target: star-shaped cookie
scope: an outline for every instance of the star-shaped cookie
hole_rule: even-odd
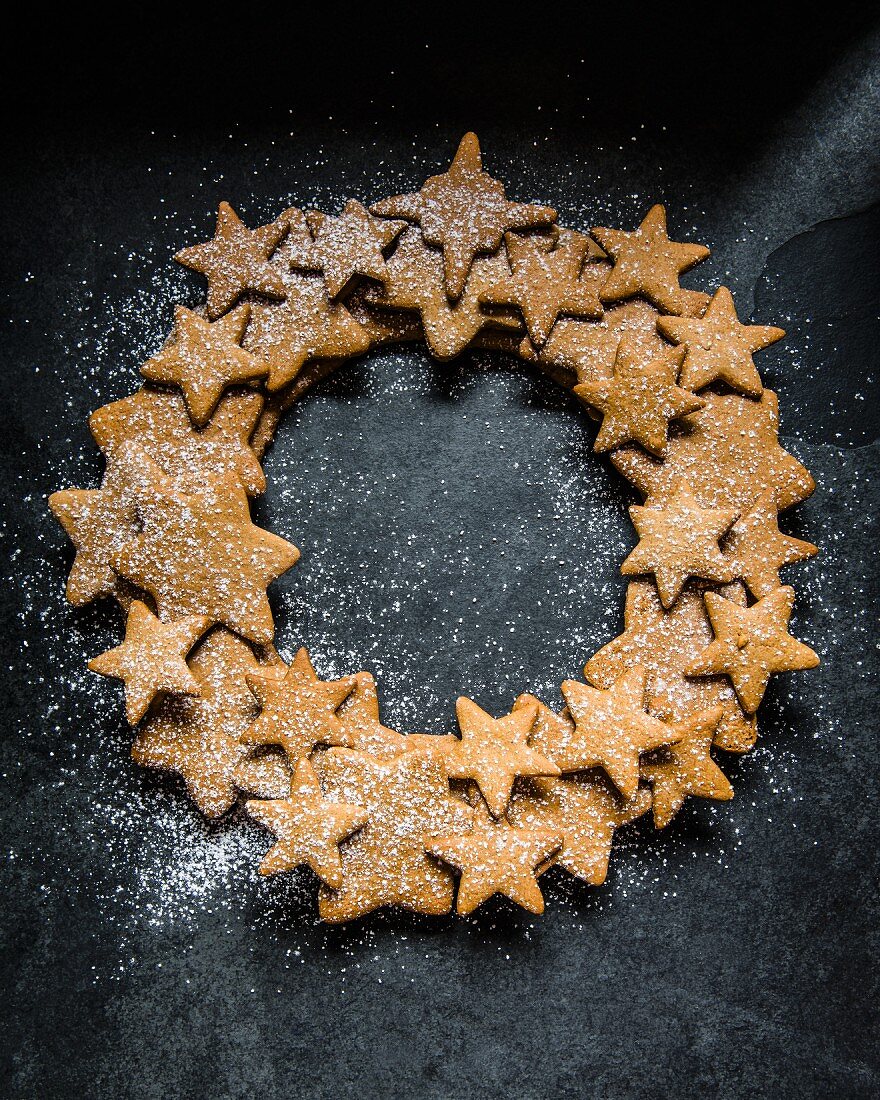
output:
[[[499,249],[505,231],[548,225],[556,220],[556,211],[546,207],[514,203],[507,200],[503,185],[483,171],[479,142],[475,134],[469,132],[462,139],[453,161],[446,173],[429,178],[419,192],[385,199],[370,207],[374,214],[419,223],[423,239],[430,245],[442,249],[446,292],[451,301],[457,302],[462,295],[474,258],[481,253],[494,253]]]
[[[604,267],[586,262],[600,250],[589,237],[571,230],[561,229],[555,242],[548,238],[507,233],[504,238],[511,271],[480,294],[480,302],[485,305],[516,307],[522,313],[532,345],[538,349],[545,344],[558,317],[562,315],[578,318],[600,318],[604,312],[597,293],[605,277]]]
[[[689,577],[696,577],[714,582],[727,583],[735,578],[736,572],[730,561],[720,552],[719,541],[730,529],[737,517],[736,510],[719,508],[702,509],[687,482],[682,480],[675,486],[664,507],[633,506],[629,512],[640,539],[638,544],[621,565],[621,572],[625,577],[653,572],[664,608],[669,608],[677,599]]]
[[[567,753],[560,763],[560,771],[574,771],[601,766],[625,799],[633,798],[638,786],[640,754],[670,743],[677,736],[671,727],[645,711],[646,669],[638,665],[625,673],[605,691],[573,680],[562,683],[562,692],[575,724],[575,731]]]
[[[740,517],[731,529],[727,551],[736,576],[742,579],[756,599],[768,594],[781,585],[779,573],[782,566],[805,560],[818,553],[818,548],[810,543],[784,534],[780,531],[772,491],[768,490],[759,497],[752,509]]]
[[[234,305],[242,294],[250,290],[279,300],[286,294],[281,268],[268,262],[287,230],[287,220],[283,217],[270,224],[251,230],[244,225],[228,202],[220,202],[215,236],[211,241],[183,249],[174,256],[179,263],[206,276],[208,281],[207,310],[209,318],[216,319]]]
[[[679,276],[709,256],[709,249],[701,245],[670,241],[667,233],[665,208],[659,204],[652,207],[638,229],[630,233],[608,228],[595,228],[590,232],[614,262],[614,266],[600,293],[601,301],[613,303],[639,294],[666,313],[681,314],[688,310],[688,293],[679,286]]]
[[[161,622],[142,601],[136,600],[131,603],[126,624],[125,639],[121,645],[92,659],[88,664],[90,670],[104,676],[124,680],[126,713],[129,723],[134,726],[142,719],[153,699],[159,694],[199,695],[201,688],[186,664],[186,656],[212,621],[205,616],[187,616],[168,623]]]
[[[448,836],[430,836],[426,838],[426,848],[432,855],[460,871],[455,910],[461,915],[467,915],[495,894],[502,894],[529,912],[540,914],[544,911],[544,900],[537,880],[539,875],[551,865],[563,842],[563,836],[559,829],[537,826],[514,827],[506,818],[495,820],[487,806],[483,803],[472,809],[472,824],[468,833]]]
[[[460,697],[456,705],[457,718],[462,738],[445,755],[450,778],[474,781],[478,786],[492,814],[500,818],[506,810],[515,778],[519,776],[556,776],[560,771],[551,760],[528,746],[527,742],[537,714],[537,707],[522,707],[499,719],[494,718],[468,698]]]
[[[753,358],[754,353],[781,339],[785,335],[784,330],[772,326],[744,325],[739,321],[731,293],[726,287],[720,287],[713,296],[702,317],[660,317],[657,322],[659,331],[671,341],[686,349],[681,374],[681,384],[690,390],[698,390],[716,380],[721,380],[740,392],[752,397],[760,397],[763,386]]]
[[[308,864],[318,877],[331,888],[339,888],[342,883],[342,863],[338,848],[339,844],[367,823],[368,815],[360,806],[330,802],[323,798],[319,781],[312,765],[307,759],[301,759],[294,770],[289,799],[251,800],[246,803],[248,813],[277,836],[277,840],[260,863],[260,874],[268,875],[291,870],[303,864]]]
[[[228,386],[248,383],[265,376],[268,370],[266,364],[240,346],[250,315],[250,306],[245,303],[212,324],[195,312],[182,306],[176,307],[173,331],[162,350],[143,364],[141,373],[151,381],[180,387],[189,415],[196,427],[203,428],[211,418],[224,391]]]
[[[317,211],[309,211],[304,217],[302,224],[292,221],[287,256],[293,270],[322,272],[327,290],[331,298],[337,298],[361,276],[384,284],[386,274],[385,253],[407,224],[402,221],[391,221],[374,216],[357,200],[349,200],[340,216],[329,216]]]
[[[323,681],[318,678],[306,649],[301,647],[282,679],[256,671],[248,676],[247,681],[261,707],[260,715],[242,736],[242,743],[249,745],[281,745],[293,763],[307,757],[319,745],[345,745],[349,744],[337,711],[354,687],[354,678],[350,676],[334,681]]]
[[[153,596],[160,617],[165,621],[184,615],[205,615],[257,643],[271,642],[274,625],[265,587],[298,560],[299,549],[280,537],[252,525],[247,495],[234,475],[206,478],[200,493],[181,493],[154,486],[137,503],[144,530],[111,554],[111,568]]]
[[[623,339],[618,346],[612,378],[585,382],[574,387],[575,395],[602,415],[602,421],[593,449],[600,453],[618,448],[629,442],[637,442],[653,454],[664,455],[666,448],[670,421],[703,407],[703,400],[676,384],[681,356],[668,352],[656,358],[646,360],[638,348]]]
[[[338,712],[345,739],[344,743],[357,750],[380,756],[394,756],[405,750],[406,736],[384,725],[380,719],[377,685],[373,675],[367,672],[361,672],[354,675],[354,683],[351,693]]]
[[[790,635],[787,626],[794,604],[794,589],[785,585],[773,591],[750,607],[742,607],[716,593],[706,593],[704,598],[714,633],[715,639],[687,670],[690,676],[728,675],[745,712],[752,713],[756,711],[764,694],[771,674],[813,668],[819,664],[819,658],[813,650]]]
[[[710,755],[714,735],[722,716],[721,708],[716,707],[695,714],[674,725],[680,737],[676,742],[658,751],[655,759],[642,764],[642,776],[650,782],[653,790],[653,813],[655,826],[659,829],[669,825],[688,796],[724,801],[733,798],[733,789],[729,781]]]
[[[345,748],[330,748],[314,761],[326,799],[361,806],[369,817],[366,825],[341,847],[343,874],[342,885],[337,891],[322,885],[319,894],[319,914],[324,921],[337,922],[355,919],[383,906],[396,905],[418,912],[438,915],[450,912],[453,899],[452,875],[424,850],[426,836],[457,834],[470,828],[471,808],[451,795],[445,767],[438,755],[422,751],[407,752],[392,758],[379,758]]]
[[[600,886],[606,880],[614,832],[647,812],[651,806],[651,793],[641,786],[629,800],[622,799],[612,784],[601,772],[590,771],[563,776],[558,779],[520,783],[514,793],[507,816],[515,826],[542,827],[556,830],[563,835],[563,845],[557,857],[556,864],[574,876],[592,885]]]
[[[201,812],[212,819],[226,812],[236,800],[236,787],[243,786],[268,798],[288,795],[290,775],[277,757],[264,756],[252,761],[250,751],[240,743],[240,735],[256,715],[257,706],[245,680],[248,673],[262,668],[267,674],[273,667],[281,675],[284,667],[273,653],[261,654],[260,660],[245,641],[223,628],[216,628],[201,642],[187,663],[200,689],[200,696],[167,696],[151,708],[133,743],[132,756],[138,765],[180,773]],[[244,774],[248,782],[240,782]]]
[[[143,388],[133,395],[99,408],[89,418],[90,430],[100,449],[109,457],[126,441],[136,442],[181,489],[198,487],[207,476],[229,472],[235,475],[251,496],[265,491],[266,483],[262,468],[249,442],[263,407],[263,397],[256,393],[228,393],[220,401],[209,423],[202,429],[197,429],[193,424],[180,394]]]

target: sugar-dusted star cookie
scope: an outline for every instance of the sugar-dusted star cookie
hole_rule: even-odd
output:
[[[654,359],[645,359],[639,349],[623,339],[617,348],[612,378],[585,382],[574,387],[575,395],[601,414],[602,421],[593,449],[600,453],[618,448],[627,443],[636,442],[655,455],[664,455],[666,448],[670,421],[701,408],[704,401],[676,384],[681,356],[667,351]]]
[[[472,820],[471,829],[463,834],[428,836],[425,841],[428,852],[460,872],[455,910],[461,915],[467,915],[495,894],[502,894],[529,912],[539,914],[544,911],[544,900],[537,880],[539,875],[553,863],[553,858],[562,846],[563,837],[560,829],[543,826],[514,826],[505,818],[496,821],[483,800],[471,810]]]
[[[574,876],[592,885],[601,885],[606,880],[614,832],[646,813],[651,808],[651,793],[641,786],[629,800],[623,799],[602,771],[595,770],[563,776],[555,780],[525,781],[516,786],[507,815],[512,824],[521,827],[542,827],[556,830],[563,835],[563,845],[557,857],[556,864]]]
[[[813,650],[790,635],[787,628],[794,604],[794,589],[785,585],[771,592],[751,607],[742,607],[716,593],[708,592],[704,597],[715,638],[706,649],[689,667],[688,676],[728,675],[746,713],[754,713],[763,697],[771,674],[813,668],[819,664],[819,658]]]
[[[191,420],[198,428],[204,427],[211,418],[226,387],[251,382],[267,375],[268,365],[239,346],[250,316],[250,306],[246,303],[212,323],[183,306],[176,306],[174,328],[164,348],[141,366],[141,373],[151,381],[180,387]]]
[[[344,743],[357,750],[380,756],[393,756],[405,751],[407,736],[387,727],[381,722],[380,717],[377,685],[373,675],[367,672],[359,672],[353,676],[354,683],[350,694],[338,712],[344,735]]]
[[[462,295],[474,258],[481,253],[494,253],[499,249],[505,231],[545,226],[555,221],[557,212],[547,207],[515,203],[507,200],[503,185],[483,171],[479,142],[475,134],[469,132],[462,139],[454,159],[446,173],[429,178],[418,193],[397,196],[380,201],[371,207],[372,212],[385,217],[398,218],[419,223],[423,239],[430,245],[442,249],[446,292],[451,301],[456,302]]]
[[[337,298],[361,276],[385,284],[385,253],[405,227],[407,223],[375,217],[357,200],[348,200],[340,216],[331,216],[312,210],[304,216],[305,230],[292,223],[287,252],[289,263],[294,270],[322,272],[327,290],[331,298]]]
[[[492,814],[498,818],[504,814],[515,778],[519,776],[555,776],[560,772],[554,762],[528,746],[528,739],[537,714],[537,706],[524,706],[499,719],[494,718],[469,699],[462,697],[457,700],[456,711],[462,739],[445,754],[450,778],[474,781],[478,786]]]
[[[370,336],[343,304],[331,301],[321,276],[293,274],[286,279],[286,300],[280,304],[257,303],[252,307],[251,320],[245,339],[245,346],[268,365],[267,390],[278,391],[293,381],[307,362],[314,359],[343,359],[364,353],[370,346]]]
[[[259,670],[249,674],[247,681],[261,708],[259,718],[242,734],[242,743],[249,745],[281,745],[293,763],[308,756],[317,745],[349,745],[348,740],[337,712],[356,684],[352,676],[333,681],[323,681],[318,678],[306,649],[301,647],[283,678],[263,675]]]
[[[287,230],[287,221],[283,216],[270,224],[251,230],[244,225],[228,202],[220,202],[215,237],[210,241],[183,249],[174,256],[179,263],[206,276],[208,281],[207,310],[209,318],[216,319],[233,306],[244,292],[251,291],[280,300],[286,293],[281,269],[268,261]]]
[[[558,317],[564,315],[579,318],[600,318],[604,311],[597,294],[605,276],[604,268],[586,261],[601,252],[589,236],[564,229],[559,231],[556,240],[534,235],[528,236],[506,233],[504,239],[511,270],[480,294],[480,302],[485,305],[515,307],[522,313],[529,337],[534,347],[539,348],[545,344]]]
[[[324,883],[333,888],[341,887],[343,875],[338,845],[366,823],[369,817],[361,807],[345,803],[334,803],[323,798],[319,781],[312,765],[307,759],[301,759],[294,770],[289,799],[251,800],[246,803],[248,813],[276,835],[277,839],[260,864],[260,874],[268,875],[291,870],[306,863]]]
[[[601,301],[613,303],[639,294],[666,313],[681,314],[688,311],[688,293],[679,286],[679,276],[710,255],[706,246],[671,241],[667,233],[665,208],[659,204],[652,207],[638,229],[630,233],[608,228],[595,228],[590,232],[614,262],[614,266],[600,293]]]
[[[50,495],[48,503],[51,510],[73,543],[77,552],[68,578],[66,592],[69,602],[75,606],[81,606],[97,598],[115,594],[118,588],[118,577],[110,562],[113,554],[138,533],[137,499],[147,488],[162,479],[162,473],[139,446],[126,442],[109,457],[100,489],[60,490]]]
[[[671,742],[678,736],[669,725],[646,712],[645,701],[647,672],[643,666],[636,666],[627,671],[605,691],[573,680],[562,683],[562,692],[575,724],[575,731],[564,755],[558,749],[555,757],[560,763],[560,771],[574,771],[601,766],[625,799],[629,799],[636,793],[639,777],[639,758],[641,754]]]
[[[663,503],[681,478],[688,480],[703,507],[733,507],[744,515],[763,493],[770,489],[776,508],[781,511],[807,498],[815,488],[815,482],[802,464],[778,444],[778,404],[775,393],[765,389],[759,401],[732,394],[703,393],[704,407],[683,419],[684,430],[670,438],[662,461],[637,448],[628,447],[612,454],[611,463],[652,503]]]
[[[689,577],[696,577],[714,582],[729,583],[735,578],[736,572],[730,561],[721,553],[719,542],[730,529],[737,517],[737,510],[721,508],[701,508],[689,484],[683,479],[675,486],[664,506],[634,506],[628,509],[640,541],[621,565],[621,573],[626,576],[654,573],[663,607],[667,609],[676,601]]]
[[[819,549],[811,543],[783,534],[779,529],[777,511],[771,490],[767,490],[758,499],[752,508],[738,519],[731,530],[728,542],[727,552],[736,576],[742,579],[756,599],[768,594],[781,585],[779,573],[782,566],[805,560],[817,554]]]
[[[681,384],[690,390],[698,390],[716,380],[721,380],[740,392],[752,397],[759,397],[764,389],[753,358],[754,353],[781,339],[785,335],[784,330],[772,326],[744,325],[739,321],[731,293],[725,286],[715,292],[702,317],[662,317],[657,320],[658,330],[671,341],[686,349],[681,374]]]
[[[166,696],[152,706],[138,732],[132,748],[133,760],[143,766],[179,773],[202,813],[211,818],[225,813],[236,801],[236,786],[259,793],[264,797],[287,797],[291,778],[283,762],[275,755],[252,760],[252,752],[239,741],[242,732],[256,716],[257,706],[245,680],[248,673],[257,670],[283,672],[284,667],[272,651],[260,651],[259,658],[245,641],[223,628],[215,628],[199,645],[187,663],[200,689],[200,696]]]
[[[299,549],[280,537],[252,525],[247,495],[234,475],[207,476],[199,493],[184,493],[153,486],[137,502],[143,530],[111,555],[110,563],[115,571],[153,595],[160,618],[166,621],[184,615],[205,615],[257,643],[270,643],[275,627],[265,590],[269,583],[298,561]]]
[[[722,708],[723,716],[716,732],[716,744],[726,751],[746,752],[754,745],[757,733],[755,720],[744,713],[729,682],[724,677],[690,678],[685,672],[711,642],[713,634],[701,591],[698,587],[686,588],[669,610],[664,609],[654,582],[648,579],[638,579],[628,585],[624,614],[625,631],[601,648],[587,663],[584,669],[585,678],[597,687],[609,688],[633,665],[643,665],[648,673],[646,702],[651,713],[668,722],[676,722],[699,711],[718,706]],[[729,585],[723,591],[744,607],[746,594],[740,585]]]
[[[126,713],[130,724],[135,725],[142,719],[153,699],[159,694],[200,695],[200,686],[186,664],[186,655],[212,622],[206,616],[188,616],[165,623],[161,622],[142,601],[134,600],[131,605],[127,618],[124,643],[95,657],[87,664],[90,670],[104,676],[124,680]]]
[[[453,899],[453,881],[450,872],[425,851],[426,836],[458,834],[469,829],[472,809],[451,795],[443,761],[433,753],[413,751],[391,758],[380,758],[344,748],[331,748],[314,760],[326,799],[361,806],[369,817],[366,825],[341,846],[343,880],[338,891],[322,885],[319,894],[320,918],[332,922],[352,920],[383,906],[396,905],[416,912],[440,915],[450,912]]]
[[[657,828],[663,828],[671,822],[687,797],[726,801],[733,797],[733,789],[729,781],[710,755],[714,735],[723,713],[720,707],[701,711],[675,724],[680,740],[656,752],[653,759],[642,763],[641,775],[652,785],[654,823]]]
[[[90,416],[89,425],[93,437],[105,455],[110,456],[125,442],[136,442],[180,488],[198,487],[206,476],[230,472],[237,477],[250,496],[262,493],[267,486],[261,465],[249,442],[263,407],[263,397],[256,393],[228,393],[219,402],[208,424],[200,430],[194,426],[180,394],[143,388],[134,394],[100,408]]]

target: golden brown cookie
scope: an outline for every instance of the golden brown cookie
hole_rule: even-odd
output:
[[[680,384],[691,390],[698,390],[719,379],[747,396],[759,397],[764,389],[753,359],[754,353],[781,339],[785,335],[784,330],[772,326],[744,325],[739,321],[730,290],[721,286],[712,297],[702,317],[662,317],[657,320],[658,330],[672,342],[683,347],[685,351]]]
[[[160,618],[166,621],[186,615],[204,615],[255,642],[270,643],[275,628],[266,593],[268,584],[298,561],[299,549],[280,537],[253,525],[246,493],[234,475],[205,477],[200,493],[180,493],[154,485],[137,500],[143,530],[111,554],[110,563],[114,571],[153,595]]]
[[[247,674],[261,668],[264,661],[276,668],[279,664],[276,654],[261,652],[259,659],[245,641],[223,628],[216,628],[202,641],[187,663],[201,690],[200,696],[168,696],[153,706],[138,733],[132,749],[132,757],[139,765],[179,773],[202,813],[211,818],[224,814],[235,802],[240,768],[245,770],[248,791],[256,786],[265,797],[286,797],[289,788],[290,776],[276,756],[249,763],[249,750],[240,743],[240,735],[257,714],[257,706],[245,680]]]
[[[468,698],[458,698],[456,709],[462,739],[445,754],[450,778],[474,781],[478,786],[492,814],[500,818],[506,810],[515,778],[519,776],[556,776],[560,771],[552,761],[528,746],[528,739],[537,714],[537,707],[524,706],[499,719],[494,718]]]
[[[617,349],[612,377],[583,383],[574,387],[575,395],[602,415],[602,424],[594,444],[594,451],[601,452],[616,449],[629,442],[636,442],[654,454],[662,456],[665,452],[670,421],[702,407],[704,402],[676,384],[681,357],[667,353],[647,361],[639,349],[623,339]]]
[[[474,259],[479,253],[497,253],[505,232],[548,225],[556,220],[556,211],[546,207],[514,203],[507,200],[503,185],[483,171],[479,142],[475,134],[469,133],[462,138],[454,159],[446,173],[429,178],[418,193],[396,196],[372,205],[372,212],[384,217],[399,218],[418,223],[424,242],[442,250],[446,293],[453,303],[461,298]]]
[[[556,830],[563,835],[563,844],[556,861],[557,865],[574,876],[592,885],[601,886],[606,879],[614,832],[647,812],[651,806],[651,793],[641,786],[630,799],[624,800],[604,774],[597,770],[563,776],[555,780],[519,783],[515,789],[507,817],[515,826],[542,827]]]
[[[380,719],[377,685],[373,676],[367,672],[359,672],[353,678],[354,684],[351,692],[338,711],[345,739],[343,743],[354,749],[380,756],[393,756],[405,751],[407,737],[383,725]]]
[[[319,745],[349,745],[348,739],[336,711],[354,688],[354,678],[350,676],[334,681],[322,681],[317,676],[306,649],[301,647],[282,679],[258,670],[248,675],[247,681],[261,708],[259,718],[242,734],[242,743],[248,745],[279,745],[284,749],[293,764],[306,757]]]
[[[557,747],[554,756],[563,772],[574,771],[601,766],[625,799],[632,798],[638,786],[639,774],[639,757],[643,753],[672,742],[677,735],[670,726],[645,711],[645,701],[647,672],[643,666],[636,666],[625,673],[607,689],[599,689],[569,679],[562,684],[562,691],[575,725],[571,739]]]
[[[700,507],[688,483],[683,480],[677,484],[663,507],[635,506],[628,509],[640,541],[621,565],[621,572],[625,577],[653,572],[664,608],[668,609],[676,601],[690,576],[722,583],[730,583],[736,576],[735,568],[721,553],[719,542],[730,529],[737,517],[736,510],[720,508],[705,509]]]
[[[600,293],[602,301],[612,303],[640,295],[666,313],[681,314],[689,311],[689,296],[679,285],[679,276],[709,256],[709,249],[704,246],[670,241],[667,233],[665,208],[659,204],[652,207],[638,229],[630,233],[607,228],[594,228],[591,233],[615,264]]]
[[[363,205],[355,200],[348,200],[341,215],[334,217],[315,211],[308,212],[301,222],[292,220],[288,246],[287,259],[294,270],[322,272],[329,297],[338,298],[359,278],[370,278],[384,285],[386,272],[385,253],[407,224],[402,221],[391,221],[373,216]]]
[[[315,760],[325,799],[362,806],[368,816],[367,824],[341,847],[343,882],[338,891],[322,885],[319,894],[320,917],[330,923],[355,919],[383,906],[396,905],[417,912],[439,915],[450,912],[453,899],[452,875],[425,851],[425,837],[461,833],[470,827],[471,809],[451,795],[443,762],[434,754],[415,751],[384,759],[347,749],[331,748]]]
[[[264,473],[249,441],[263,406],[263,397],[255,393],[228,393],[219,402],[208,424],[199,430],[193,424],[180,394],[143,388],[131,396],[114,402],[96,410],[89,419],[89,427],[98,446],[110,458],[123,443],[135,442],[183,489],[199,486],[205,476],[227,472],[235,474],[250,496],[262,493],[266,485]]]
[[[688,676],[728,675],[745,712],[752,714],[756,711],[766,689],[771,674],[813,668],[819,664],[819,659],[813,650],[790,635],[787,628],[794,601],[794,589],[784,585],[764,597],[751,607],[742,607],[716,593],[708,592],[704,597],[715,638],[701,655],[688,668]]]
[[[134,726],[142,719],[153,699],[159,694],[199,695],[201,688],[186,663],[186,656],[211,623],[209,618],[202,616],[188,616],[163,624],[142,601],[134,600],[129,609],[123,644],[92,659],[88,664],[90,670],[104,676],[124,680],[126,713],[129,723]]]
[[[284,298],[285,290],[281,268],[268,262],[287,230],[287,220],[283,216],[270,224],[251,231],[242,223],[231,206],[225,202],[220,202],[215,237],[211,241],[181,250],[175,257],[179,263],[206,276],[208,282],[207,311],[209,318],[215,319],[231,308],[247,290],[274,298]]]
[[[268,370],[267,364],[240,347],[250,314],[250,306],[245,303],[212,324],[196,313],[181,306],[176,307],[173,331],[162,350],[143,364],[141,372],[150,381],[180,387],[191,420],[198,427],[204,427],[211,418],[224,391],[228,386],[244,384],[264,377]]]
[[[606,273],[604,267],[588,263],[588,259],[603,255],[589,236],[570,230],[560,230],[555,240],[536,235],[522,236],[506,232],[504,239],[511,270],[498,281],[486,288],[479,296],[482,305],[516,307],[522,314],[532,344],[538,349],[545,344],[557,319],[563,315],[579,318],[600,318],[604,311],[597,295]]]
[[[737,577],[742,579],[756,599],[768,594],[781,585],[779,573],[782,566],[807,559],[818,553],[818,548],[808,542],[782,534],[778,527],[777,513],[772,491],[767,489],[758,499],[752,508],[738,519],[731,530],[727,546],[727,552]]]
[[[261,874],[268,875],[291,870],[306,863],[325,884],[338,889],[342,884],[342,863],[337,846],[368,821],[368,815],[361,807],[327,801],[322,797],[320,783],[311,763],[303,757],[298,763],[293,775],[289,799],[252,800],[245,803],[248,813],[277,836],[276,842],[263,858],[259,869]]]
[[[711,757],[710,751],[715,733],[723,714],[719,706],[695,714],[675,724],[676,732],[681,735],[677,742],[657,751],[655,758],[642,764],[642,776],[652,784],[654,824],[658,828],[663,828],[670,823],[688,796],[725,801],[733,798],[733,789],[728,779]]]
[[[471,810],[472,818],[471,828],[465,833],[448,836],[427,836],[425,842],[428,852],[460,872],[455,909],[461,915],[467,915],[495,894],[502,894],[526,910],[538,914],[544,912],[544,900],[536,878],[553,863],[553,857],[562,845],[563,839],[560,829],[538,826],[514,827],[505,817],[497,821],[484,802]]]

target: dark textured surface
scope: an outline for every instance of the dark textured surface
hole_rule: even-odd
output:
[[[105,58],[68,59],[64,40],[42,44],[46,79],[17,99],[2,225],[5,307],[2,419],[4,530],[11,567],[2,589],[6,678],[3,755],[5,877],[3,1089],[8,1096],[184,1097],[305,1096],[874,1096],[880,1089],[878,1057],[876,671],[878,412],[878,36],[843,18],[831,26],[760,36],[700,25],[637,37],[635,59],[614,88],[620,42],[600,27],[584,47],[556,42],[529,66],[530,50],[513,42],[478,66],[467,44],[443,61],[356,65],[360,41],[352,35],[336,82],[313,61],[309,83],[281,80],[261,38],[258,73],[224,76],[224,50],[203,49],[193,70],[145,71],[150,41],[113,68]],[[206,236],[217,199],[230,198],[252,220],[292,202],[335,205],[349,192],[365,200],[418,184],[471,124],[480,130],[487,160],[516,197],[553,201],[566,225],[631,224],[653,199],[668,201],[672,226],[714,247],[694,285],[731,284],[742,315],[790,330],[760,365],[781,398],[784,443],[811,468],[820,489],[786,524],[822,546],[822,557],[791,572],[799,594],[794,631],[821,652],[823,667],[770,688],[761,751],[726,765],[738,794],[717,812],[690,805],[663,837],[638,827],[601,890],[581,890],[550,874],[548,913],[538,922],[500,904],[464,923],[381,916],[336,932],[316,926],[304,890],[231,877],[209,891],[149,877],[158,852],[175,865],[196,834],[205,852],[234,834],[202,833],[179,789],[132,766],[116,690],[81,675],[83,660],[119,635],[110,610],[69,611],[61,595],[70,553],[45,512],[45,495],[62,484],[92,484],[99,468],[84,422],[93,407],[135,388],[137,364],[168,323],[175,301],[195,299],[199,283],[169,269],[173,248]],[[361,657],[381,674],[388,715],[408,728],[447,729],[454,696],[464,689],[491,707],[509,706],[512,691],[555,684],[619,628],[625,489],[589,456],[590,425],[548,382],[472,355],[440,370],[415,348],[348,367],[288,419],[266,464],[272,486],[258,514],[309,552],[279,592],[282,643],[316,642],[327,669]]]

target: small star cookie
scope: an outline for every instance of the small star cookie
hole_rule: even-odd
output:
[[[723,714],[722,709],[716,707],[695,714],[675,724],[676,731],[680,736],[676,742],[658,751],[656,759],[642,764],[642,776],[650,782],[653,790],[653,813],[655,826],[662,829],[671,822],[688,796],[723,801],[732,799],[734,791],[729,781],[710,755],[713,737]]]
[[[817,554],[819,549],[811,543],[785,535],[780,531],[772,491],[768,490],[759,497],[752,509],[740,517],[731,530],[728,543],[728,553],[736,576],[742,579],[756,599],[766,595],[781,585],[779,573],[782,566],[805,560]]]

